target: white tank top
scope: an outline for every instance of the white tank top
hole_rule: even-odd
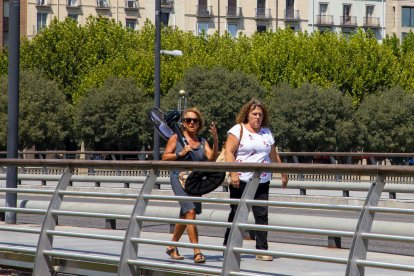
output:
[[[271,163],[269,154],[270,154],[272,146],[275,142],[273,137],[271,131],[267,128],[262,127],[258,133],[253,133],[247,130],[243,124],[243,131],[241,140],[235,157],[237,162]],[[241,181],[247,182],[251,180],[253,176],[253,172],[239,172],[239,177]],[[241,125],[237,124],[230,129],[227,133],[234,135],[238,139],[240,139],[240,129]],[[271,180],[271,173],[267,172],[262,172],[260,179],[260,183],[264,183]]]

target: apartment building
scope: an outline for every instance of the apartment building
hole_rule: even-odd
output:
[[[313,1],[309,4],[313,5],[310,9],[309,18],[311,19],[309,23],[309,31],[312,32],[316,30],[323,31],[331,31],[345,33],[345,34],[354,32],[357,28],[370,29],[375,35],[378,40],[382,40],[385,35],[386,26],[385,25],[386,2],[373,0],[369,1],[331,0]]]
[[[379,41],[388,33],[396,33],[402,40],[408,32],[414,28],[414,0],[372,0],[368,1],[360,0],[161,0],[162,6],[161,20],[164,24],[192,32],[197,35],[228,32],[234,37],[242,33],[249,35],[257,31],[274,31],[280,28],[290,28],[296,31],[332,31],[346,33],[351,33],[359,27],[372,30]],[[101,16],[111,18],[127,27],[137,30],[143,25],[146,19],[154,21],[155,15],[155,0],[20,0],[21,16],[20,33],[25,36],[32,37],[49,24],[54,17],[61,21],[70,16],[80,24],[85,24],[88,16]],[[0,0],[0,45],[7,45],[9,33],[9,10],[10,0]]]

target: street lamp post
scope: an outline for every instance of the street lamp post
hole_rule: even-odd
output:
[[[160,67],[161,33],[161,0],[156,0],[155,3],[155,48],[154,52],[155,60],[154,81],[155,85],[154,94],[154,105],[156,108],[160,108]],[[160,137],[154,126],[153,154],[153,160],[160,160],[160,155],[159,151],[160,147]]]
[[[161,13],[162,15],[161,6],[161,0],[156,0],[155,3],[155,43],[154,54],[155,58],[154,81],[154,105],[156,108],[160,108],[160,61],[161,63],[160,56],[162,54],[174,56],[182,56],[182,51],[178,50],[170,50],[172,51],[165,50],[161,50]],[[160,137],[154,126],[153,147],[153,160],[160,160]]]

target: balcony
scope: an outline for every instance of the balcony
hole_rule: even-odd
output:
[[[211,17],[212,15],[212,6],[200,5],[195,6],[197,7],[196,15],[199,17]]]
[[[139,7],[138,2],[137,0],[125,0],[125,10],[138,10]]]
[[[108,10],[110,9],[109,0],[96,0],[96,9],[99,10]]]
[[[236,19],[241,17],[242,15],[242,7],[230,6],[226,8],[226,18],[236,18]]]
[[[80,8],[81,4],[81,0],[67,0],[66,3],[66,7],[69,8]]]
[[[45,7],[50,8],[51,4],[51,0],[36,0],[36,7]]]
[[[288,9],[284,11],[284,21],[288,21],[292,22],[296,21],[300,21],[299,10]]]
[[[357,17],[355,16],[341,16],[340,19],[340,26],[342,27],[351,28],[355,28],[357,25]]]
[[[161,0],[161,8],[164,9],[169,9],[169,10],[173,9],[174,5],[174,0]]]
[[[262,8],[256,8],[255,15],[255,19],[258,20],[270,20],[271,18],[271,13],[270,9]]]
[[[364,17],[363,20],[363,26],[366,28],[380,28],[380,18],[378,17]]]
[[[333,16],[331,15],[317,15],[316,25],[321,26],[333,26]]]

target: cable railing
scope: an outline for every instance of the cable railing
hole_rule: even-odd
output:
[[[367,258],[369,240],[382,240],[390,242],[414,242],[412,227],[405,228],[405,235],[388,233],[383,233],[373,226],[375,213],[390,213],[409,216],[414,215],[414,209],[378,207],[378,203],[385,187],[386,177],[409,177],[414,175],[414,167],[408,166],[297,164],[276,164],[187,162],[139,161],[99,161],[77,160],[38,160],[0,159],[0,166],[67,167],[54,191],[42,191],[46,195],[51,196],[47,210],[12,207],[0,207],[2,212],[30,213],[44,215],[43,227],[36,229],[28,229],[23,227],[1,226],[0,231],[10,231],[39,235],[36,251],[31,248],[7,246],[0,246],[0,250],[35,254],[33,275],[51,275],[55,273],[57,259],[63,260],[95,262],[117,267],[117,275],[135,275],[142,268],[153,270],[166,269],[184,274],[191,273],[218,275],[260,275],[260,272],[253,274],[241,267],[241,254],[268,255],[276,257],[327,263],[346,265],[345,275],[359,275],[368,267],[401,271],[414,272],[414,265],[382,262]],[[264,171],[275,173],[303,174],[354,174],[376,178],[371,184],[363,206],[269,201],[260,201],[252,199],[259,184],[259,174]],[[66,196],[87,196],[107,198],[116,198],[121,195],[114,193],[88,193],[80,191],[68,191],[69,183],[72,179],[74,170],[90,167],[101,169],[136,169],[149,171],[138,195],[124,197],[135,197],[136,201],[129,214],[119,214],[111,212],[73,211],[61,210]],[[254,175],[241,200],[217,198],[183,197],[151,194],[156,186],[159,171],[172,169],[208,171],[254,171]],[[244,231],[253,230],[347,237],[353,239],[348,258],[317,255],[305,252],[299,253],[269,250],[267,251],[245,248],[243,240]],[[359,212],[359,218],[355,227],[350,230],[335,230],[306,226],[281,226],[273,224],[273,220],[269,219],[269,225],[255,225],[249,218],[251,206],[262,206]],[[200,243],[196,245],[186,242],[175,242],[143,237],[143,222],[192,224],[205,227],[231,228],[228,246],[205,244]],[[188,201],[219,204],[239,204],[233,224],[218,220],[218,216],[213,216],[211,220],[203,219],[202,215],[196,220],[187,220],[172,218],[165,212],[151,213],[150,201]],[[142,258],[140,249],[143,245],[164,246],[177,246],[187,248],[198,248],[225,253],[220,267],[210,267],[149,260]],[[57,219],[61,216],[70,216],[92,218],[120,219],[129,221],[124,237],[57,230]],[[119,256],[109,256],[104,254],[83,252],[74,250],[64,251],[54,246],[54,237],[62,237],[101,240],[122,243],[122,249]],[[1,188],[1,193],[30,193],[31,189]],[[278,264],[271,264],[264,269],[270,269]],[[339,216],[336,224],[341,225]],[[42,194],[38,189],[32,192]],[[65,261],[59,263],[64,266]]]

